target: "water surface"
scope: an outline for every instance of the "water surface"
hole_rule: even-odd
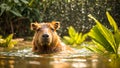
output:
[[[77,52],[73,53],[64,53],[60,52],[62,53],[50,54],[41,54],[43,55],[36,54],[31,51],[31,48],[24,48],[24,49],[12,51],[6,52],[5,51],[1,52],[0,53],[0,68],[112,68],[112,66],[110,66],[110,59],[107,59],[99,56],[83,48],[84,49],[76,50],[78,49],[74,50]]]

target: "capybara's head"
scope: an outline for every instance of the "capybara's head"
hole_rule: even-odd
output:
[[[59,38],[56,32],[56,31],[60,26],[60,22],[52,21],[54,22],[48,23],[36,23],[38,22],[34,23],[31,23],[31,29],[35,31],[35,33],[33,41],[34,46],[38,49],[41,48],[41,50],[44,46],[45,48],[48,47],[56,46],[57,42],[58,44]]]

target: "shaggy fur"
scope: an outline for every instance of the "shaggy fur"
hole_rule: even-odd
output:
[[[60,22],[56,22],[54,21],[50,23],[49,22],[45,23],[36,23],[38,22],[34,23],[31,23],[31,29],[35,31],[35,33],[33,39],[33,49],[32,47],[33,52],[37,52],[45,54],[55,53],[63,50],[64,48],[64,46],[61,41],[59,37],[56,32],[57,28],[58,30],[60,26]]]

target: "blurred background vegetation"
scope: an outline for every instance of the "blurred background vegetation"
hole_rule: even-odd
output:
[[[97,19],[101,21],[99,22],[104,22],[102,24],[109,28],[111,26],[106,22],[108,22],[105,16],[105,12],[107,11],[111,12],[110,13],[113,17],[117,23],[118,27],[120,26],[120,6],[120,0],[0,0],[0,35],[5,36],[6,36],[12,33],[14,34],[14,37],[20,37],[33,36],[33,32],[30,29],[30,23],[33,22],[37,21],[38,22],[43,22],[56,20],[61,22],[61,27],[59,31],[60,36],[68,35],[67,27],[71,26],[72,25],[78,32],[87,33],[92,27],[92,26],[96,24],[89,18],[88,17],[89,14],[91,14]]]

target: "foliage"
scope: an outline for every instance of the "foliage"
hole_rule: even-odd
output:
[[[34,6],[33,2],[36,0],[2,0],[0,3],[0,23],[1,21],[0,26],[1,26],[0,30],[0,34],[5,35],[12,33],[17,36],[16,34],[26,35],[24,33],[32,34],[31,33],[29,27],[30,26],[30,22],[40,20],[40,16],[39,9],[34,7],[37,7],[35,6]],[[7,32],[9,33],[6,33]]]
[[[96,45],[93,47],[89,47],[90,50],[100,53],[103,53],[114,54],[118,55],[118,50],[120,43],[120,33],[118,27],[116,23],[112,17],[107,11],[106,14],[107,16],[110,26],[111,24],[112,30],[109,29],[104,26],[97,20],[91,15],[88,16],[96,22],[96,24],[90,31],[88,35],[92,38],[93,42],[95,42]]]
[[[17,41],[13,40],[15,41],[12,40],[13,36],[13,34],[10,34],[9,36],[4,39],[3,39],[1,35],[0,37],[0,47],[2,47],[9,48],[9,49],[13,48],[16,43],[17,45]]]
[[[71,46],[76,47],[78,45],[79,45],[86,39],[87,35],[87,34],[78,33],[71,25],[68,29],[69,36],[63,36],[63,40],[66,44],[73,45]]]
[[[3,35],[7,35],[13,33],[14,33],[14,36],[21,37],[28,35],[33,35],[29,28],[31,22],[38,21],[38,22],[42,22],[56,20],[62,22],[61,25],[61,30],[58,31],[61,33],[61,36],[67,35],[67,28],[65,28],[71,25],[74,26],[77,31],[85,33],[89,31],[89,29],[91,29],[94,24],[93,21],[88,19],[87,15],[90,14],[94,15],[96,17],[102,21],[106,21],[105,17],[102,15],[106,12],[104,11],[107,10],[111,12],[113,12],[114,16],[117,21],[119,21],[120,15],[119,10],[116,9],[120,9],[120,1],[118,0],[98,0],[0,0],[0,34]],[[103,22],[103,24],[107,25],[107,24]]]

